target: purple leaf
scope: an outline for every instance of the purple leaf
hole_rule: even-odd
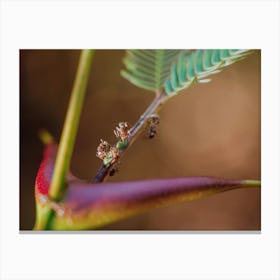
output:
[[[47,197],[47,193],[50,183],[56,152],[56,145],[49,145],[45,151],[44,158],[39,169],[36,180],[36,191],[37,203],[50,203],[56,214],[52,223],[52,229],[63,230],[92,229],[141,212],[151,209],[190,200],[196,199],[213,194],[237,188],[245,187],[260,186],[260,182],[251,180],[231,180],[203,177],[189,177],[165,179],[157,179],[125,182],[92,184],[78,179],[70,174],[67,179],[68,187],[63,200],[58,203],[50,201]],[[45,200],[41,200],[42,196]]]

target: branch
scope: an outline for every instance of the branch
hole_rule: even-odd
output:
[[[118,159],[120,159],[128,149],[136,140],[142,132],[143,132],[147,125],[147,122],[150,116],[158,112],[165,101],[167,100],[165,95],[159,92],[157,92],[155,98],[150,105],[146,110],[140,117],[135,124],[129,131],[126,144],[119,152]],[[112,164],[106,165],[102,164],[99,169],[96,175],[93,179],[93,182],[96,183],[103,182],[104,180],[107,176],[111,167],[114,165]],[[116,143],[114,147],[118,147]]]

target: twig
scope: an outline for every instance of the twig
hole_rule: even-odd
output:
[[[155,98],[150,105],[146,110],[140,117],[133,127],[129,130],[129,133],[127,139],[127,145],[124,149],[119,152],[119,160],[123,155],[134,142],[145,128],[146,128],[147,124],[147,121],[152,114],[157,113],[160,109],[162,105],[166,100],[166,96],[163,94],[159,92],[157,92]],[[106,166],[102,164],[99,169],[96,175],[93,179],[93,182],[96,183],[103,182],[104,180],[107,176],[109,171],[112,166],[112,164]]]

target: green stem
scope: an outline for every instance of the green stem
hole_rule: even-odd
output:
[[[80,55],[78,67],[72,91],[61,137],[55,164],[49,192],[49,196],[52,200],[57,201],[61,199],[66,187],[65,180],[66,182],[66,175],[69,169],[70,163],[80,118],[81,111],[83,103],[90,71],[92,59],[94,54],[94,50],[82,50]],[[41,230],[51,229],[51,221],[54,215],[53,211],[49,205],[46,205],[42,216],[39,220],[37,219],[34,229]]]
[[[73,150],[75,140],[79,123],[80,116],[84,98],[89,75],[90,71],[91,63],[94,53],[94,50],[82,50],[80,56],[79,63],[74,84],[72,91],[70,100],[64,125],[59,146],[53,175],[49,192],[49,196],[54,200],[59,200],[61,195],[64,191],[66,174],[68,171]]]

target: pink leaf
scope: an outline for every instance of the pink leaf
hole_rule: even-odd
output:
[[[55,210],[55,216],[52,222],[51,229],[66,230],[89,229],[98,227],[129,216],[151,209],[176,203],[200,198],[212,194],[237,188],[245,187],[260,186],[259,181],[239,180],[229,180],[205,177],[189,177],[165,179],[158,179],[135,181],[111,183],[101,183],[95,184],[86,182],[79,179],[70,174],[67,177],[68,186],[64,198],[61,202],[57,203],[50,201],[47,195],[53,170],[57,148],[57,146],[52,144],[47,146],[36,178],[35,191],[37,204],[50,203],[51,207]]]

